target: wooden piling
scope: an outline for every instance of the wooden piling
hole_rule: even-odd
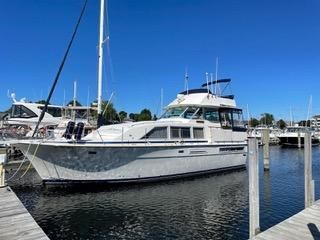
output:
[[[270,153],[269,146],[270,142],[269,129],[264,129],[262,130],[263,146],[263,150],[264,166],[264,170],[269,170],[269,157]]]
[[[301,142],[301,133],[299,129],[298,134],[298,148],[301,148],[302,147]]]
[[[5,186],[5,170],[2,163],[1,165],[0,163],[0,187]]]
[[[304,156],[305,160],[304,169],[305,189],[305,208],[310,207],[313,203],[315,198],[314,193],[315,195],[314,188],[314,182],[312,179],[312,148],[311,135],[309,131],[306,131],[304,139]]]
[[[248,156],[249,178],[249,233],[250,239],[252,238],[260,232],[259,213],[259,170],[258,147],[258,140],[255,138],[248,137]]]

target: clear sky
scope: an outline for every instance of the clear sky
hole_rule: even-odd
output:
[[[289,108],[293,108],[294,119],[306,118],[309,99],[312,94],[312,114],[320,113],[320,2],[316,0],[181,0],[108,0],[110,43],[110,57],[105,49],[105,59],[104,98],[108,99],[114,91],[113,101],[117,111],[138,112],[143,108],[149,108],[155,115],[160,113],[160,92],[163,87],[165,105],[172,101],[178,92],[184,90],[184,74],[187,66],[190,78],[189,87],[197,88],[205,81],[205,72],[215,72],[215,58],[219,57],[218,78],[232,78],[232,90],[240,107],[247,109],[247,104],[252,115],[258,117],[265,112],[274,113],[275,117],[289,119]],[[45,98],[54,78],[73,30],[83,2],[79,0],[0,0],[0,111],[9,107],[11,103],[6,91],[15,92],[18,98],[25,97],[29,100],[34,101]],[[97,97],[97,53],[99,10],[99,0],[89,0],[88,6],[72,49],[51,102],[62,105],[65,88],[67,101],[71,100],[73,81],[78,80],[78,100],[86,105],[89,92],[89,103]]]

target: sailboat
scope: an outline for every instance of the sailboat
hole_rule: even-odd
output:
[[[43,140],[21,141],[16,145],[30,160],[45,184],[102,182],[113,183],[142,182],[157,181],[241,168],[245,168],[246,158],[247,135],[242,118],[242,110],[238,108],[233,95],[219,95],[210,91],[210,84],[230,84],[231,79],[221,79],[223,80],[208,81],[199,88],[187,90],[177,94],[177,98],[168,105],[162,117],[156,121],[125,123],[100,127],[82,139],[75,135],[71,138],[62,138]],[[104,0],[101,0],[99,50],[98,99],[98,113],[101,114],[102,84],[103,29]]]

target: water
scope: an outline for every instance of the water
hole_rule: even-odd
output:
[[[37,222],[51,239],[209,239],[248,239],[248,182],[246,170],[232,172],[191,179],[139,186],[94,188],[88,189],[56,189],[30,188],[16,188],[15,191]],[[304,206],[304,175],[303,149],[284,149],[277,146],[272,146],[270,154],[270,172],[263,173],[261,163],[260,180],[260,227],[264,230],[300,211]],[[316,188],[316,198],[318,198],[320,189],[318,180],[320,179],[320,148],[313,148],[313,171]]]

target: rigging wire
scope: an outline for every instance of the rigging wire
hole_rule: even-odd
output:
[[[38,130],[39,126],[41,122],[44,117],[46,110],[47,112],[48,105],[50,101],[61,73],[70,50],[76,34],[86,7],[87,3],[88,0],[85,0],[85,2],[83,6],[79,17],[74,31],[71,38],[64,56],[59,68],[48,96],[44,107],[41,112],[39,119],[33,133],[32,137],[34,137]]]

